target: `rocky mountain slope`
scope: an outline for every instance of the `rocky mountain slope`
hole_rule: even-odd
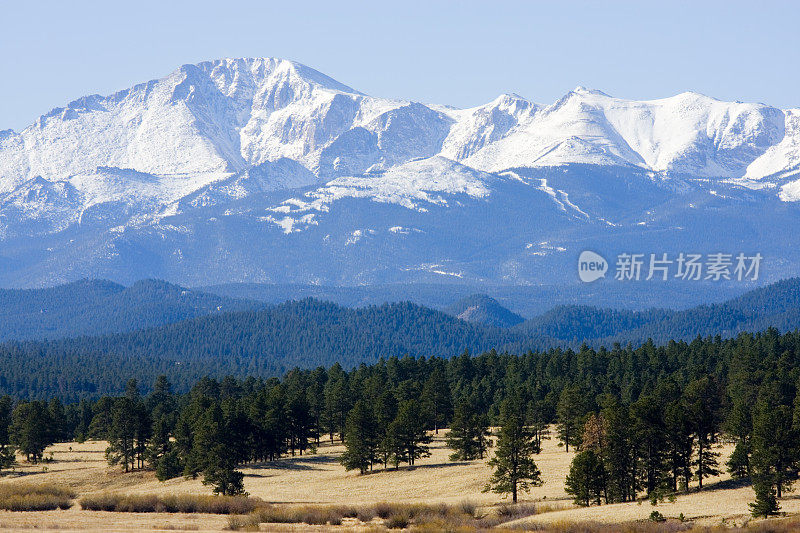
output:
[[[22,132],[0,131],[0,286],[39,286],[93,276],[127,282],[153,276],[187,284],[224,283],[229,281],[352,284],[415,281],[442,281],[517,284],[574,282],[574,269],[565,269],[587,247],[610,253],[635,246],[645,251],[668,252],[689,247],[700,251],[758,246],[764,254],[774,253],[772,280],[790,274],[798,261],[789,236],[772,230],[796,225],[800,183],[800,109],[782,110],[762,104],[726,103],[693,92],[651,101],[627,101],[579,86],[552,105],[538,104],[510,93],[470,110],[367,96],[310,68],[282,59],[224,59],[181,67],[169,75],[108,96],[90,95],[48,112]],[[724,233],[736,226],[735,237]]]

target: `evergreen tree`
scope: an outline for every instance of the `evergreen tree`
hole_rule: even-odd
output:
[[[526,428],[520,402],[506,400],[503,405],[501,413],[501,426],[495,455],[489,462],[489,466],[494,467],[494,472],[486,486],[484,492],[491,490],[496,493],[512,495],[512,501],[516,504],[518,497],[518,491],[527,492],[531,486],[538,486],[542,484],[541,474],[533,458],[536,451],[536,447],[530,431]]]
[[[47,404],[43,401],[19,402],[13,410],[11,424],[9,428],[10,443],[23,454],[30,463],[38,463],[42,458],[46,447],[52,444],[51,422]]]
[[[634,430],[637,447],[637,453],[643,486],[648,496],[653,494],[665,484],[667,475],[668,437],[665,431],[663,400],[654,394],[641,396],[631,407],[634,420]]]
[[[449,418],[452,407],[451,404],[451,392],[444,372],[437,366],[430,375],[423,385],[421,397],[421,402],[427,418],[429,426],[438,434],[439,428],[444,426]]]
[[[453,461],[483,459],[491,443],[488,416],[477,413],[472,403],[467,401],[462,401],[456,407],[447,440],[447,446],[455,451],[449,456]]]
[[[602,460],[593,448],[579,452],[573,459],[565,483],[565,491],[573,497],[576,504],[588,507],[593,501],[599,505],[606,491],[606,475]]]
[[[388,431],[393,453],[395,466],[404,461],[413,467],[417,458],[428,457],[430,453],[428,445],[432,439],[426,432],[425,421],[420,415],[420,403],[415,400],[406,400],[400,404],[396,418],[390,425]]]
[[[51,432],[50,439],[53,443],[58,442],[62,442],[70,440],[71,436],[67,430],[67,420],[64,406],[58,398],[52,398],[48,403],[48,417],[51,422],[50,431]]]
[[[713,448],[717,441],[721,419],[721,407],[720,392],[716,382],[708,376],[689,383],[684,391],[683,402],[684,411],[697,443],[697,451],[695,463],[699,489],[702,489],[704,478],[718,474],[718,454]]]
[[[588,411],[587,402],[587,394],[582,388],[576,385],[571,385],[563,388],[559,399],[556,412],[557,416],[557,433],[559,438],[564,445],[568,453],[570,445],[576,448],[580,447],[580,439],[585,417]]]
[[[0,399],[0,471],[13,465],[15,458],[14,448],[10,445],[10,434],[9,430],[11,426],[13,402],[10,396],[2,396]]]
[[[760,517],[766,518],[779,514],[780,508],[776,496],[775,486],[770,478],[757,474],[754,480],[753,486],[756,496],[755,502],[749,504],[752,516],[757,518]]]
[[[677,491],[682,488],[687,492],[692,478],[692,459],[694,447],[694,436],[683,405],[679,399],[668,404],[664,413],[667,453],[667,467],[672,490]]]
[[[343,436],[347,413],[348,413],[351,407],[350,400],[350,392],[347,381],[346,375],[338,363],[329,370],[329,379],[324,388],[325,409],[324,409],[326,425],[332,443],[335,435],[333,434],[338,433],[343,441]]]
[[[125,472],[128,472],[136,467],[137,432],[139,427],[139,420],[136,405],[132,399],[128,397],[117,398],[112,411],[111,427],[108,434],[109,445],[106,450],[106,458],[111,465],[121,464]]]
[[[378,461],[378,448],[380,435],[373,411],[368,407],[366,401],[362,399],[357,401],[347,417],[345,433],[345,442],[346,450],[340,460],[347,470],[359,469],[362,475],[372,469],[374,463]]]
[[[228,435],[222,409],[219,404],[214,402],[198,417],[194,425],[194,436],[191,454],[193,458],[192,464],[203,473],[203,483],[212,486],[213,493],[225,495],[233,495],[244,494],[243,479],[243,474],[236,470],[236,460],[230,452]]]
[[[753,414],[752,459],[752,465],[754,477],[754,489],[757,479],[759,484],[770,484],[774,488],[777,498],[781,498],[784,491],[790,488],[792,480],[796,477],[798,462],[798,433],[793,425],[793,417],[792,408],[784,403],[777,383],[769,381],[763,384],[759,392]],[[768,496],[763,492],[762,498]]]
[[[605,498],[607,502],[621,502],[635,500],[637,492],[637,441],[631,430],[634,425],[629,408],[621,404],[617,397],[606,395],[598,402],[602,405],[601,416],[603,423],[604,435],[601,459],[604,465],[606,480],[606,487]]]
[[[378,397],[375,406],[375,417],[377,424],[379,435],[378,447],[377,452],[380,457],[380,461],[387,469],[394,449],[393,435],[390,431],[391,424],[397,416],[398,404],[395,395],[387,386]]]

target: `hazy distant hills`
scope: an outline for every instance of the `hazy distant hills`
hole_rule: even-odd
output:
[[[496,332],[487,332],[484,338],[496,338],[493,346],[498,347],[506,342],[523,343],[525,347],[539,347],[561,343],[639,341],[649,338],[660,340],[691,338],[697,335],[732,335],[745,330],[753,331],[775,326],[783,330],[800,327],[800,280],[793,278],[750,291],[726,301],[679,310],[652,307],[645,309],[613,309],[582,305],[566,305],[557,303],[574,300],[579,293],[561,293],[551,289],[493,288],[503,302],[484,294],[468,294],[472,287],[459,286],[421,285],[361,287],[339,287],[236,285],[191,289],[156,280],[144,280],[127,287],[104,280],[85,280],[45,289],[0,290],[0,340],[37,340],[121,333],[166,325],[215,314],[257,310],[266,307],[279,315],[283,302],[291,300],[328,301],[335,305],[325,308],[332,312],[350,312],[351,308],[381,308],[388,302],[406,302],[410,307],[432,311],[436,309],[459,320],[494,330],[506,330],[513,337],[496,337]],[[537,310],[546,304],[545,299],[556,305],[528,319],[508,307]],[[527,343],[527,338],[536,338],[536,344]],[[535,301],[525,306],[526,296]]]
[[[12,339],[50,339],[88,335],[96,335],[147,328],[214,313],[258,308],[264,305],[258,302],[229,298],[187,289],[158,280],[144,280],[127,287],[104,280],[84,280],[47,289],[10,290],[0,289],[0,341]]]

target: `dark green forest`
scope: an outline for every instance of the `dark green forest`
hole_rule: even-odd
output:
[[[242,483],[237,465],[311,452],[323,439],[345,439],[345,466],[365,471],[381,466],[393,469],[427,455],[428,432],[451,426],[455,460],[485,455],[489,427],[499,425],[502,449],[520,445],[532,457],[551,423],[565,448],[579,450],[566,483],[577,502],[584,504],[626,501],[645,495],[654,498],[684,490],[726,468],[736,479],[753,482],[758,497],[753,513],[773,514],[778,499],[798,475],[800,437],[800,334],[768,330],[762,333],[671,342],[659,347],[650,341],[637,347],[558,349],[514,355],[489,351],[475,357],[467,353],[451,357],[391,357],[345,370],[341,365],[291,370],[280,378],[200,378],[185,395],[175,393],[167,377],[157,377],[144,397],[136,380],[129,381],[124,394],[65,404],[56,398],[30,401],[6,396],[0,403],[0,448],[15,447],[32,461],[42,460],[46,445],[61,440],[102,438],[110,440],[108,460],[129,469],[155,468],[160,479],[179,475],[200,476],[222,493],[235,493]],[[720,464],[716,445],[724,439],[737,444],[728,464]],[[537,483],[535,464],[527,463],[528,483]],[[491,487],[502,492],[510,486],[502,476]]]
[[[639,312],[606,310],[587,307],[562,307],[513,327],[502,328],[460,320],[448,314],[406,302],[351,309],[310,299],[257,309],[232,312],[219,312],[157,327],[121,333],[41,341],[10,341],[0,345],[0,393],[30,398],[59,396],[64,402],[122,392],[123,375],[148,385],[159,375],[167,375],[177,392],[185,392],[202,377],[251,376],[262,378],[281,376],[296,366],[307,369],[339,363],[346,369],[392,357],[449,357],[467,350],[475,354],[494,348],[500,351],[520,354],[560,347],[579,348],[584,342],[593,347],[638,344],[652,338],[656,344],[718,334],[727,339],[743,330],[762,331],[773,325],[782,331],[792,331],[800,325],[800,280],[794,278],[755,290],[722,304],[697,307],[684,311],[651,310]],[[130,298],[141,305],[122,304],[114,314],[108,310],[109,302],[123,302],[118,296],[95,308],[97,314],[107,313],[107,323],[136,324],[136,316],[147,315],[154,302],[167,291],[161,312],[185,297],[196,304],[201,297],[193,293],[182,296],[181,288],[150,281],[139,286]],[[23,300],[14,305],[32,312],[45,302]],[[92,319],[77,306],[73,320]],[[69,298],[64,295],[58,307],[66,314]],[[199,307],[175,305],[184,312]]]

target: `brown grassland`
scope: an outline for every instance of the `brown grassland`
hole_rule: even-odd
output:
[[[590,532],[595,531],[648,531],[720,530],[785,531],[800,530],[800,521],[791,515],[800,515],[800,498],[790,494],[779,503],[787,518],[765,521],[750,520],[748,504],[754,499],[751,487],[733,482],[727,475],[707,480],[704,489],[653,505],[649,501],[576,508],[564,490],[564,481],[573,453],[567,453],[552,440],[545,441],[543,452],[535,458],[544,478],[544,485],[522,494],[522,503],[515,508],[497,494],[481,492],[491,472],[485,461],[453,462],[448,459],[449,451],[444,445],[444,432],[440,432],[431,446],[432,456],[419,461],[416,467],[385,471],[380,468],[366,476],[347,471],[337,462],[343,447],[323,442],[315,454],[285,458],[275,462],[242,467],[247,493],[261,501],[226,503],[192,496],[210,495],[210,489],[197,480],[179,478],[162,483],[148,470],[126,474],[106,463],[104,456],[105,442],[65,443],[49,448],[54,461],[32,466],[20,461],[14,470],[0,477],[0,501],[17,491],[33,492],[32,499],[53,498],[52,510],[20,511],[0,510],[0,530],[42,529],[112,531],[149,530],[181,530],[218,531],[232,528],[268,531],[325,531],[333,529],[349,531],[382,531],[390,527],[430,531],[472,531],[492,528],[522,530]],[[657,511],[669,520],[657,524],[649,520],[652,511]],[[80,505],[90,508],[125,508],[128,512],[87,510]],[[721,446],[721,465],[726,459],[731,447]],[[64,511],[63,499],[73,498],[71,507]],[[316,524],[294,524],[298,519]]]

